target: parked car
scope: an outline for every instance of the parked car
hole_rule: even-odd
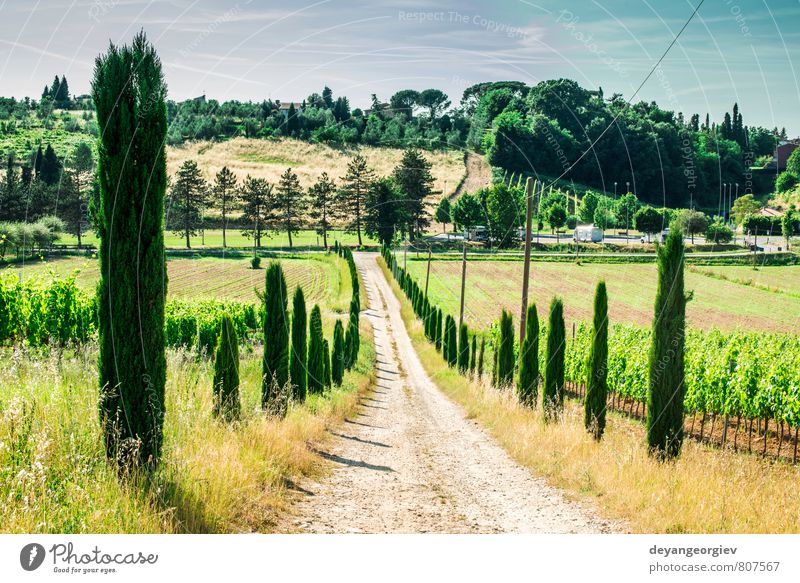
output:
[[[469,228],[465,231],[464,236],[465,240],[469,241],[473,241],[482,242],[488,240],[488,232],[486,226],[474,226]]]
[[[641,243],[658,242],[662,244],[665,243],[670,230],[666,228],[658,234],[654,234],[651,238],[646,234],[641,237],[640,240]]]

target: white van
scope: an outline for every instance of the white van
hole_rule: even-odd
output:
[[[574,231],[573,241],[577,243],[599,243],[603,241],[604,237],[603,230],[591,224],[589,225],[577,225]]]

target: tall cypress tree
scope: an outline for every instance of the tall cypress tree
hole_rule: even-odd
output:
[[[324,390],[325,382],[324,349],[322,320],[319,306],[315,305],[311,311],[310,322],[308,354],[308,389],[311,394],[320,393]]]
[[[441,310],[437,308],[435,324],[435,344],[437,351],[442,350],[443,346],[443,337],[444,333],[443,328],[443,314]]]
[[[561,298],[553,298],[550,306],[549,319],[549,324],[547,332],[547,345],[543,397],[543,405],[546,420],[554,420],[559,416],[563,408],[565,367],[565,328],[563,314],[563,304]]]
[[[240,412],[239,381],[239,366],[238,339],[233,320],[230,315],[224,314],[220,324],[220,332],[217,343],[215,354],[213,384],[213,412],[215,416],[227,421],[238,419]]]
[[[469,342],[468,329],[466,324],[462,323],[459,330],[458,362],[459,373],[466,374],[469,368],[469,364],[470,346]]]
[[[513,320],[511,314],[504,309],[501,314],[499,333],[499,340],[497,350],[497,377],[496,382],[498,387],[506,387],[512,385],[514,372],[514,339]]]
[[[606,423],[607,379],[608,335],[607,292],[605,282],[601,280],[597,286],[594,303],[593,338],[590,351],[588,367],[589,371],[586,388],[584,421],[586,429],[598,440],[602,438]]]
[[[295,291],[293,298],[293,308],[291,333],[290,372],[294,399],[301,402],[305,400],[307,383],[307,318],[305,301],[302,289],[298,286]]]
[[[323,354],[324,376],[324,383],[325,387],[330,388],[332,385],[332,378],[331,361],[330,346],[328,340],[324,338],[323,343]]]
[[[470,374],[474,374],[476,369],[477,359],[477,336],[473,335],[472,337],[471,350],[471,356],[470,360],[469,369]]]
[[[478,358],[477,367],[477,375],[479,379],[482,378],[484,370],[485,343],[485,337],[482,336]]]
[[[265,277],[264,312],[264,351],[262,367],[262,406],[266,409],[270,409],[278,412],[282,412],[282,404],[277,402],[286,387],[289,380],[289,319],[287,311],[287,287],[283,271],[279,262],[272,262],[267,269]]]
[[[685,388],[684,383],[685,312],[688,298],[684,290],[684,252],[683,235],[679,229],[673,229],[668,236],[665,245],[658,248],[658,287],[656,296],[651,348],[649,355],[649,385],[647,409],[647,429],[649,450],[652,455],[660,459],[670,459],[679,455],[684,435],[683,422]]]
[[[521,403],[528,406],[535,407],[538,395],[539,369],[539,325],[537,309],[535,304],[530,304],[527,309],[525,325],[526,331],[520,350],[520,359],[518,383],[518,396]]]
[[[341,386],[344,372],[345,345],[344,338],[344,330],[341,321],[337,319],[334,329],[333,342],[333,351],[331,365],[331,374],[333,383],[337,386]]]
[[[165,144],[167,125],[165,101],[166,90],[159,57],[141,32],[135,37],[131,46],[110,46],[108,52],[96,59],[92,91],[98,122],[98,171],[100,198],[97,221],[100,238],[100,280],[97,290],[98,306],[100,415],[108,457],[126,463],[155,465],[161,453],[166,372],[164,321],[164,308],[167,285],[163,232],[164,201],[167,179]]]

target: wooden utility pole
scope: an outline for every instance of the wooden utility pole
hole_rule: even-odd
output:
[[[462,264],[461,285],[460,308],[458,329],[459,331],[463,322],[464,315],[465,293],[465,281],[466,277],[467,255],[467,251],[466,242],[464,242],[463,247]]]
[[[424,295],[427,297],[428,294],[429,280],[431,265],[431,256],[432,252],[430,248],[429,248],[426,277],[425,284],[425,290]]]
[[[526,185],[526,220],[525,243],[522,295],[520,325],[520,344],[523,342],[526,328],[526,315],[528,303],[528,297],[530,270],[530,261],[532,230],[533,193],[535,187],[533,178],[528,178]]]

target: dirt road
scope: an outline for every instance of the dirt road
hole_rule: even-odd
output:
[[[502,532],[543,533],[600,532],[612,530],[612,526],[597,518],[590,509],[565,500],[561,494],[517,464],[474,422],[466,419],[463,410],[444,396],[429,378],[415,353],[400,314],[400,306],[376,261],[377,254],[355,254],[365,285],[369,308],[361,315],[370,319],[374,329],[377,358],[378,385],[373,393],[362,399],[360,414],[335,431],[331,446],[321,454],[330,461],[334,469],[319,483],[302,485],[308,493],[297,505],[291,528],[304,532],[327,533],[426,533],[498,533]]]
[[[465,161],[466,175],[464,180],[449,198],[452,204],[463,194],[466,193],[473,193],[492,184],[492,177],[491,168],[482,156],[474,152],[467,151]]]

